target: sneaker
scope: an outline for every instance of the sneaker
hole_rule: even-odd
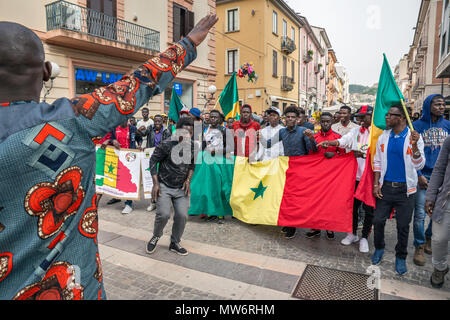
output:
[[[155,236],[154,235],[148,243],[146,248],[146,252],[149,254],[151,254],[155,251],[157,243],[160,238]]]
[[[295,237],[296,229],[297,228],[292,227],[288,227],[288,231],[286,232],[285,237],[287,239],[291,239]]]
[[[351,233],[348,233],[346,237],[341,242],[342,245],[348,246],[359,241],[359,237],[358,236]]]
[[[420,266],[424,266],[426,263],[425,255],[424,251],[425,245],[421,245],[417,247],[416,246],[415,251],[413,261],[416,265]]]
[[[169,250],[174,252],[180,255],[184,256],[188,255],[188,254],[187,250],[183,248],[177,243],[171,242],[169,249]]]
[[[289,229],[289,227],[284,227],[281,229],[281,233],[287,233]]]
[[[114,198],[110,200],[107,202],[107,205],[111,205],[122,201],[120,199],[116,199]]]
[[[431,255],[432,253],[432,239],[427,237],[426,236],[426,241],[424,249],[424,251],[426,254]]]
[[[208,216],[204,214],[202,214],[198,217],[200,217],[200,219],[206,219]]]
[[[311,229],[307,234],[306,232],[306,237],[309,239],[313,238],[317,236],[320,236],[321,232],[321,230]]]
[[[361,238],[359,246],[359,251],[362,253],[368,253],[369,251],[369,247],[368,240],[365,238]]]
[[[381,263],[384,253],[384,249],[376,249],[372,257],[372,264],[375,265],[379,265]]]
[[[128,214],[132,212],[133,210],[131,206],[127,205],[126,205],[122,212],[122,214]]]
[[[156,209],[156,204],[154,203],[149,203],[151,204],[147,207],[147,211],[150,212]]]
[[[407,270],[406,264],[406,260],[404,259],[396,258],[395,265],[395,272],[396,270],[397,274],[402,275],[406,274]]]
[[[225,220],[223,216],[219,216],[218,219],[218,224],[224,224],[225,222]]]
[[[329,240],[334,240],[335,238],[335,233],[332,231],[326,231],[328,241]]]
[[[430,279],[431,283],[431,285],[435,288],[442,288],[443,285],[445,281],[445,275],[449,272],[449,268],[447,265],[447,269],[444,271],[440,271],[435,268],[434,267],[434,271]]]

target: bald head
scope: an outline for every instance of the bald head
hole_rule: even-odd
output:
[[[50,63],[44,63],[45,55],[42,43],[38,36],[31,30],[17,23],[7,22],[0,22],[0,102],[8,102],[24,100],[31,100],[38,101],[42,87],[43,81],[48,81],[51,71],[51,67]]]

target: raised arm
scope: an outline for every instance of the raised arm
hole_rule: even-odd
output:
[[[200,21],[184,39],[172,46],[163,53],[148,60],[133,72],[126,75],[120,80],[106,87],[96,89],[93,93],[80,96],[71,100],[72,106],[77,116],[76,120],[87,133],[91,137],[103,136],[135,113],[153,96],[161,93],[174,78],[197,57],[196,47],[202,43],[211,29],[218,20],[216,15],[208,15]]]

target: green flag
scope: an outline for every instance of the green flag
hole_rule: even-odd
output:
[[[231,77],[227,84],[222,92],[219,97],[219,101],[226,120],[232,118],[239,119],[239,97],[236,78],[236,72],[234,72]]]
[[[386,122],[385,117],[391,107],[398,104],[401,104],[404,98],[394,79],[391,68],[385,54],[383,54],[384,58],[383,65],[378,86],[376,102],[373,114],[371,133],[371,150],[372,162],[376,151],[376,145],[379,137],[386,128]]]
[[[172,88],[172,92],[170,105],[169,114],[169,119],[171,119],[175,121],[176,122],[178,122],[179,118],[179,114],[182,110],[184,106],[183,102],[181,100],[177,94],[174,88]]]

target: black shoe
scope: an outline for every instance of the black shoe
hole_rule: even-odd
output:
[[[335,235],[333,231],[326,231],[328,241],[329,240],[333,240],[335,239]]]
[[[174,252],[180,255],[184,256],[188,255],[188,254],[187,250],[183,248],[177,243],[171,242],[169,249],[169,250]]]
[[[291,239],[295,237],[296,229],[297,228],[291,227],[287,227],[288,229],[285,235],[286,240],[287,239]]]
[[[146,248],[146,252],[149,254],[151,254],[155,251],[157,243],[160,238],[155,236],[153,236],[151,240],[148,243]]]
[[[281,229],[281,233],[285,233],[284,234],[288,232],[289,227],[284,227]]]
[[[209,222],[217,220],[219,218],[216,216],[208,216],[207,220],[205,220]]]
[[[110,200],[107,202],[107,205],[111,205],[122,201],[120,199],[116,199],[114,198]]]
[[[319,236],[320,236],[321,232],[321,230],[312,229],[312,230],[307,233],[306,232],[306,237],[309,239]]]
[[[448,268],[444,271],[440,271],[435,268],[433,273],[430,279],[431,284],[433,288],[442,288],[442,287],[444,284],[445,280],[445,276],[449,271],[449,267],[446,267]]]

